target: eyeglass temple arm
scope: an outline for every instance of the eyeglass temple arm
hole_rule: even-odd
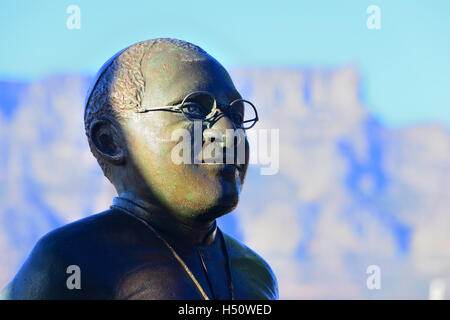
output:
[[[178,106],[157,106],[155,107],[145,107],[140,110],[137,111],[140,113],[144,113],[150,111],[168,110],[180,110],[180,107]]]

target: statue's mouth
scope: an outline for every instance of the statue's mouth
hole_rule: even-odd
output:
[[[222,151],[217,154],[213,154],[211,155],[205,156],[204,150],[196,157],[197,161],[203,164],[213,165],[217,166],[221,165],[228,166],[232,166],[240,170],[245,164],[245,155],[239,155],[236,149],[232,151],[229,156],[227,149],[223,149]]]
[[[240,170],[236,165],[232,164],[225,164],[219,171],[221,176],[225,176],[234,179],[239,175]]]
[[[201,165],[205,167],[209,172],[213,172],[217,175],[228,177],[233,179],[237,177],[240,173],[243,165],[233,164],[219,163],[207,162],[203,162]]]
[[[221,176],[230,178],[234,180],[239,174],[240,170],[237,165],[231,164],[221,164],[218,166],[216,165],[214,169],[216,169],[217,174]]]

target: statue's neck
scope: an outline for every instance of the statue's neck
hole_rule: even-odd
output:
[[[126,211],[136,217],[143,220],[148,223],[162,236],[168,241],[174,243],[178,243],[185,246],[190,245],[194,246],[201,245],[211,245],[214,241],[217,229],[215,220],[204,223],[190,223],[182,222],[178,220],[166,211],[146,201],[133,198],[125,194],[123,194],[114,199],[113,205]]]

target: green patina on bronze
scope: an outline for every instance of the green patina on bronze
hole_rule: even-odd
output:
[[[55,230],[41,239],[22,268],[3,293],[3,298],[16,299],[199,299],[203,298],[226,299],[276,299],[278,294],[275,276],[263,259],[249,249],[220,231],[216,226],[215,219],[233,210],[238,202],[248,163],[232,165],[225,170],[225,165],[193,164],[175,164],[171,159],[171,151],[178,142],[170,140],[174,129],[187,129],[193,137],[193,124],[182,114],[168,111],[140,112],[145,107],[165,106],[178,102],[192,91],[210,91],[219,104],[226,105],[241,97],[227,72],[218,62],[199,47],[183,41],[171,39],[155,39],[135,44],[115,55],[100,70],[86,99],[85,126],[90,147],[107,177],[114,185],[119,195],[111,209]],[[73,264],[79,265],[82,272],[82,290],[69,290],[66,286],[66,267]],[[224,114],[210,126],[224,134],[226,129],[236,129],[230,118]],[[199,252],[205,252],[210,259],[203,259]],[[245,139],[245,149],[248,153],[248,143]]]

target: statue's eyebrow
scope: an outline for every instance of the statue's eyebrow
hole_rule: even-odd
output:
[[[178,105],[182,103],[186,96],[185,94],[185,96],[176,98],[170,101],[167,105],[168,106],[174,106]],[[196,97],[191,97],[193,98],[189,98],[188,100],[194,99]]]
[[[182,103],[182,102],[184,98],[184,97],[182,98],[177,98],[173,100],[168,103],[167,102],[167,106],[174,106]]]

